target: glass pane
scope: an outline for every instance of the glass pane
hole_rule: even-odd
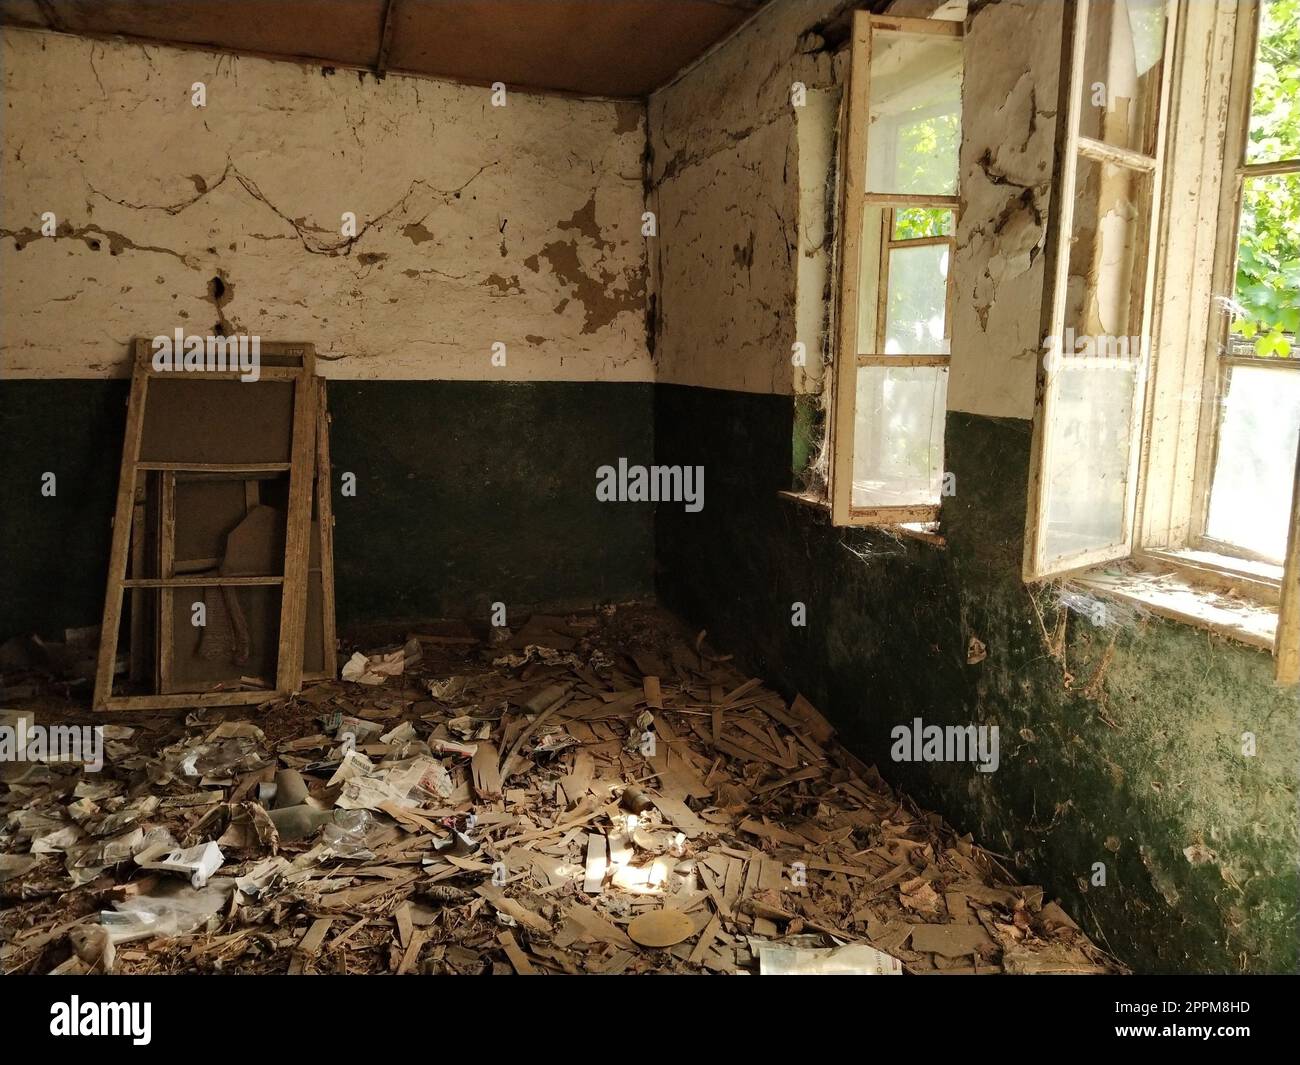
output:
[[[1086,137],[1153,156],[1155,152],[1165,30],[1165,0],[1093,0],[1088,9],[1082,91],[1083,95],[1079,132]]]
[[[949,346],[946,330],[947,276],[950,250],[947,244],[928,244],[914,247],[899,247],[890,250],[884,350],[884,354],[948,354]]]
[[[943,195],[956,195],[960,130],[962,50],[961,39],[931,34],[913,34],[876,30],[872,36],[869,95],[870,101],[867,152],[867,190],[873,192]]]
[[[1246,155],[1247,163],[1258,163],[1300,158],[1300,5],[1294,0],[1265,0],[1262,5],[1254,77],[1251,117]]]
[[[1045,486],[1047,498],[1043,553],[1047,559],[1057,559],[1123,542],[1125,535],[1125,502],[1129,476],[1136,374],[1131,362],[1066,355],[1054,377],[1053,403],[1047,428],[1050,463]]]
[[[1300,370],[1232,366],[1222,407],[1217,451],[1206,530],[1208,536],[1280,564],[1285,552],[1300,426]]]
[[[938,504],[942,485],[944,424],[948,367],[868,367],[857,369],[852,505],[858,507]]]
[[[1150,174],[1079,157],[1078,162],[1073,238],[1070,246],[1065,324],[1081,342],[1079,346],[1066,345],[1067,350],[1081,350],[1082,338],[1091,338],[1105,350],[1114,350],[1119,338],[1128,338],[1131,346],[1141,344],[1143,290],[1145,282],[1150,221]]]
[[[894,216],[892,240],[901,240],[947,236],[953,234],[953,210],[946,208],[909,207],[895,209]]]
[[[1070,245],[1064,325],[1059,362],[1050,364],[1052,396],[1044,476],[1046,525],[1041,546],[1046,563],[1123,544],[1127,531],[1126,504],[1134,445],[1133,421],[1142,397],[1140,371],[1148,346],[1141,332],[1150,212],[1150,175],[1080,157],[1078,163],[1073,240]]]
[[[1295,340],[1300,330],[1300,173],[1244,179],[1229,347],[1234,353],[1270,357],[1300,357],[1300,347]]]

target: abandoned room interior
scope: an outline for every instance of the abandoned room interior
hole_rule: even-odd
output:
[[[4,553],[0,576],[0,971],[12,974],[1231,974],[1294,972],[1300,964],[1300,699],[1300,0],[134,0],[0,0],[0,484]]]

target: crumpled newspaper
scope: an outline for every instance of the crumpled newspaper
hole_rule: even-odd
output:
[[[388,654],[368,656],[356,651],[343,667],[341,674],[342,680],[373,686],[383,684],[388,677],[401,675],[405,668],[405,654],[401,649]]]

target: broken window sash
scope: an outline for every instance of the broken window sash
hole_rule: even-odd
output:
[[[943,479],[943,440],[951,329],[952,279],[950,270],[956,227],[963,28],[960,23],[859,14],[855,15],[844,152],[839,339],[832,424],[831,501],[835,524],[890,524],[936,520]]]
[[[1174,30],[1173,7],[1160,3],[1158,20],[1150,5],[1132,0],[1096,5],[1080,0],[1075,9],[1065,147],[1055,239],[1051,331],[1045,339],[1035,423],[1024,570],[1029,581],[1127,556],[1132,549],[1154,274],[1153,248],[1169,92],[1164,75]],[[1097,90],[1097,70],[1117,76],[1119,95]],[[1153,57],[1150,38],[1159,26],[1160,54]],[[1155,92],[1159,105],[1141,102]]]

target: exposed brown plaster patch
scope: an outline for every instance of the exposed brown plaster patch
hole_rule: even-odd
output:
[[[530,334],[525,335],[525,340],[530,344],[534,346],[538,346],[545,343],[546,338],[538,335]]]
[[[594,193],[584,206],[575,211],[569,219],[558,223],[557,228],[563,230],[576,230],[590,239],[599,246],[612,247],[610,243],[603,240],[601,231],[595,217],[596,205]]]
[[[615,102],[615,123],[614,134],[619,135],[634,132],[639,128],[644,112],[644,107],[641,103],[625,102]]]
[[[618,274],[602,270],[599,277],[594,277],[584,271],[581,264],[576,243],[557,241],[546,245],[541,253],[558,279],[573,288],[573,297],[583,305],[585,320],[581,331],[586,334],[593,333],[610,324],[619,314],[640,309],[644,290],[644,278],[638,275],[635,288],[617,288]]]
[[[405,225],[402,229],[402,234],[414,244],[418,245],[426,241],[433,240],[434,236],[421,222],[416,222]]]
[[[512,275],[508,278],[493,273],[480,283],[482,287],[494,288],[499,295],[507,295],[511,293],[520,293],[524,291],[517,276]]]
[[[539,269],[539,259],[545,259],[558,280],[573,289],[572,296],[582,304],[584,311],[583,333],[593,333],[612,322],[619,314],[640,309],[645,290],[645,276],[638,271],[622,273],[600,269],[593,275],[584,269],[580,257],[578,240],[570,241],[553,241],[525,260],[525,266],[534,271]],[[566,220],[557,223],[557,229],[574,231],[589,240],[599,252],[613,251],[615,244],[605,239],[596,218],[595,194]],[[555,310],[558,314],[569,303],[566,298]]]

